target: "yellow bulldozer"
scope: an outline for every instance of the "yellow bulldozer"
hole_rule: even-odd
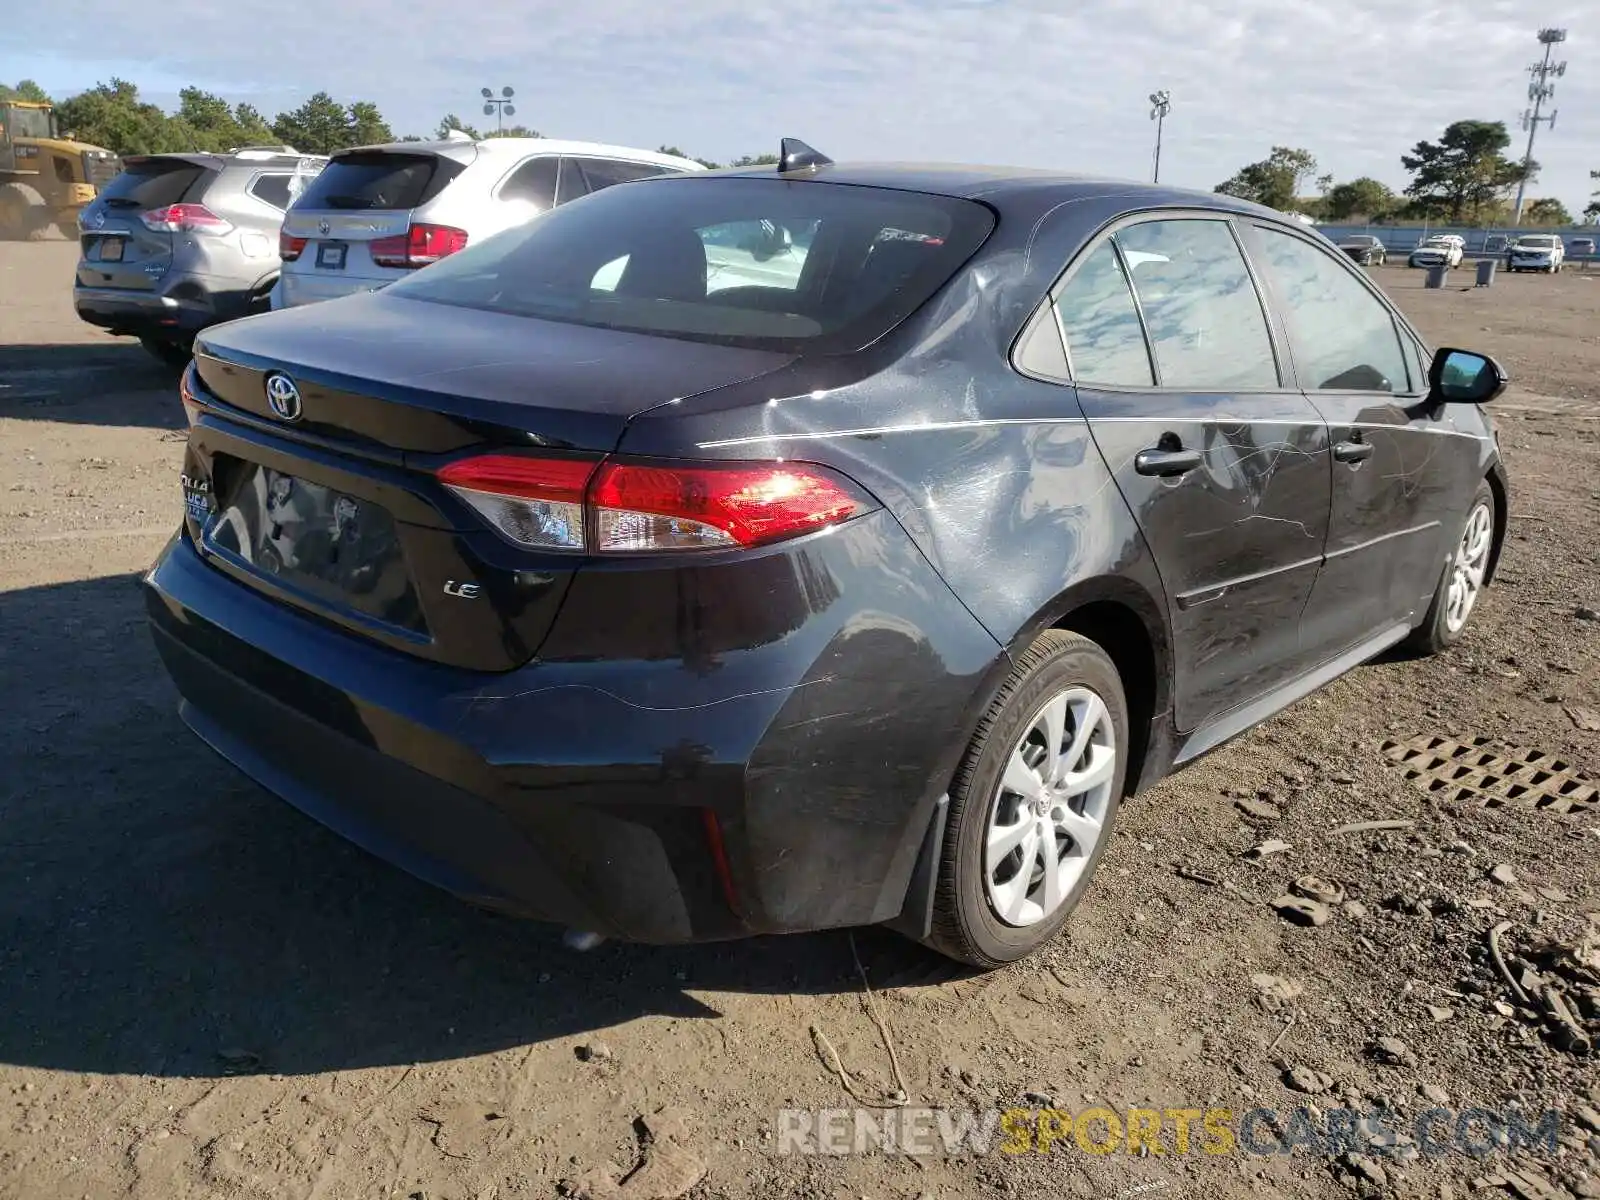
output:
[[[98,191],[122,170],[118,156],[102,148],[86,145],[60,133],[53,107],[47,103],[11,99],[0,101],[0,240],[42,240],[55,227],[67,238],[77,238],[77,214],[94,199]]]

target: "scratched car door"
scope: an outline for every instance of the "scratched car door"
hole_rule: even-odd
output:
[[[1309,665],[1299,639],[1299,618],[1320,564],[1330,504],[1326,426],[1309,401],[1280,377],[1275,337],[1229,218],[1164,214],[1125,225],[1082,257],[1055,294],[1074,382],[1095,440],[1139,524],[1161,572],[1173,629],[1176,716],[1180,729],[1190,730],[1285,683]]]

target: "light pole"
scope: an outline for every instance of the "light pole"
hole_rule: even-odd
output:
[[[497,115],[497,133],[503,133],[504,116],[514,116],[516,111],[512,100],[515,92],[510,86],[502,87],[500,97],[495,97],[491,88],[485,87],[480,90],[484,101],[483,108],[484,115]]]
[[[1151,94],[1149,98],[1152,105],[1149,117],[1157,122],[1157,131],[1154,155],[1153,182],[1159,182],[1159,177],[1164,121],[1171,109],[1171,100],[1170,91],[1160,90]]]
[[[1523,215],[1526,191],[1534,144],[1539,124],[1544,121],[1553,129],[1558,114],[1554,110],[1548,117],[1540,115],[1544,101],[1553,97],[1555,89],[1549,78],[1564,76],[1567,63],[1551,64],[1552,47],[1565,41],[1568,33],[1563,29],[1547,28],[1539,31],[1538,40],[1544,47],[1543,59],[1529,68],[1531,79],[1527,94],[1534,107],[1524,112],[1522,124],[1529,134],[1513,214],[1513,225],[1519,226]]]

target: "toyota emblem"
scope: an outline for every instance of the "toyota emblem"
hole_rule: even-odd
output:
[[[265,380],[265,391],[269,407],[274,415],[282,420],[291,422],[299,420],[302,414],[302,402],[298,387],[288,375],[282,372],[275,371],[268,374]]]

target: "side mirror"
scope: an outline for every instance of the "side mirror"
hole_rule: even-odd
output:
[[[1465,403],[1482,404],[1491,401],[1503,392],[1508,382],[1508,375],[1497,362],[1488,356],[1465,350],[1445,348],[1436,352],[1429,373],[1429,400],[1433,403]]]

